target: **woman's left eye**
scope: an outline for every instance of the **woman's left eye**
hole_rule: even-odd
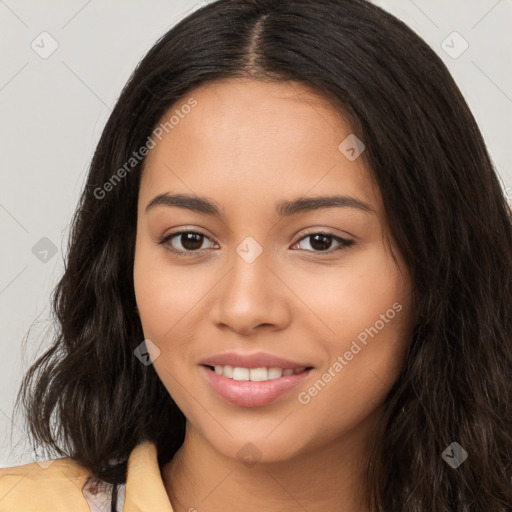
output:
[[[326,252],[330,253],[334,251],[330,250],[326,250],[330,248],[333,241],[337,241],[341,249],[353,245],[354,241],[342,238],[331,233],[325,232],[319,232],[317,233],[310,233],[303,237],[300,241],[296,243],[293,247],[298,247],[303,249],[303,247],[299,247],[301,242],[309,239],[310,241],[308,244],[311,249],[304,249],[310,252]]]
[[[210,248],[218,248],[218,245],[213,242],[205,235],[201,233],[193,231],[183,231],[168,235],[158,243],[164,245],[166,249],[178,255],[192,256],[207,249],[202,244],[208,239],[211,243]],[[328,253],[334,252],[331,249],[333,242],[337,242],[340,249],[353,245],[354,241],[343,238],[327,232],[318,232],[307,234],[291,247],[302,249],[309,252]],[[308,244],[309,248],[301,247],[301,242],[310,240]],[[178,247],[176,247],[175,242],[177,243]]]

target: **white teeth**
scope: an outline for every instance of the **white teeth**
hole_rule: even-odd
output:
[[[239,381],[245,381],[250,380],[250,372],[248,368],[236,367],[233,370],[233,379]]]
[[[239,381],[252,381],[257,382],[270,380],[299,373],[305,370],[305,367],[294,369],[285,369],[274,367],[267,368],[263,367],[255,368],[234,367],[229,365],[215,365],[214,368],[215,373]]]
[[[251,368],[249,372],[249,377],[251,381],[263,381],[268,380],[268,372],[267,368]]]
[[[283,372],[281,368],[277,368],[273,367],[268,369],[268,379],[272,379],[279,378],[282,376]]]

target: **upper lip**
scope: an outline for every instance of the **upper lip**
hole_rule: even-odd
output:
[[[200,365],[213,366],[217,365],[222,366],[229,365],[235,367],[252,368],[265,367],[269,368],[272,367],[284,369],[295,369],[313,367],[309,363],[297,362],[285,359],[276,355],[261,352],[249,354],[232,353],[228,353],[216,354],[201,361]]]

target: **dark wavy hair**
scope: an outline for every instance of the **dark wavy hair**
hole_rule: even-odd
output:
[[[201,84],[238,77],[301,83],[328,100],[348,121],[367,149],[362,156],[381,192],[387,224],[413,278],[413,300],[417,318],[403,369],[388,395],[367,465],[368,509],[387,512],[512,511],[512,215],[482,136],[466,102],[441,59],[418,35],[389,13],[363,0],[218,0],[192,13],[161,37],[140,62],[122,91],[98,143],[72,224],[64,273],[52,295],[53,315],[59,328],[51,344],[25,374],[15,408],[22,404],[31,442],[78,461],[107,483],[124,483],[128,455],[141,440],[155,441],[160,465],[170,460],[184,441],[185,419],[151,365],[142,364],[133,352],[144,338],[134,294],[133,271],[138,192],[144,158],[105,194],[105,184],[146,142],[165,112]],[[454,470],[441,455],[455,441],[468,452],[468,460]]]

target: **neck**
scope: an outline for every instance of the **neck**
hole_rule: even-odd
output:
[[[325,444],[323,439],[312,442],[308,450],[299,453],[291,459],[273,462],[258,462],[250,466],[237,459],[227,457],[215,449],[187,422],[185,441],[172,460],[162,468],[162,477],[174,511],[181,512],[228,510],[250,512],[295,512],[300,509],[315,512],[330,510],[339,510],[345,512],[369,512],[364,505],[364,479],[369,448],[378,415],[376,410],[373,415],[333,442]]]

